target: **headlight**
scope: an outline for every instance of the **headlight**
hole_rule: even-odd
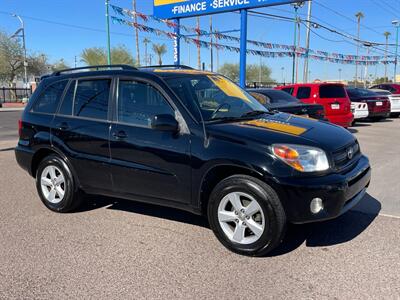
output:
[[[276,157],[300,172],[312,172],[323,171],[329,169],[329,163],[326,155],[324,151],[318,148],[306,146],[299,145],[283,144],[273,144],[272,147],[272,152]]]

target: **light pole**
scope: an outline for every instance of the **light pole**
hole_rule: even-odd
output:
[[[106,11],[106,15],[105,13],[106,21],[107,41],[107,64],[110,65],[111,65],[111,55],[110,38],[110,30],[109,13],[109,0],[107,0],[105,1]]]
[[[285,77],[284,72],[285,68],[283,67],[281,67],[282,77],[282,82],[285,86]]]
[[[341,75],[342,69],[340,68],[338,69],[339,75],[339,82],[341,82]]]
[[[304,63],[304,67],[303,78],[304,83],[307,83],[309,80],[308,76],[309,62],[309,53],[310,43],[311,23],[312,1],[313,0],[309,0],[308,3],[307,23],[306,40],[306,55]]]
[[[24,23],[22,19],[19,15],[14,14],[11,16],[18,18],[21,24],[22,38],[23,43],[24,59],[23,63],[24,67],[24,87],[27,87],[28,80],[27,75],[27,66],[28,66],[26,58],[27,58],[26,51],[25,34],[25,30]]]
[[[391,22],[396,28],[396,40],[395,55],[394,72],[394,82],[396,82],[397,65],[398,59],[398,46],[399,30],[400,22],[399,20],[395,20]]]
[[[291,4],[294,8],[295,9],[294,28],[294,35],[293,52],[292,71],[292,84],[295,83],[295,74],[296,60],[297,40],[297,26],[299,21],[298,18],[298,9],[302,7],[304,4],[304,2],[303,1],[299,1]]]

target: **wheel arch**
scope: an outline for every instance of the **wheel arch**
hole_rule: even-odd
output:
[[[46,157],[50,155],[55,155],[59,156],[68,167],[70,170],[73,176],[74,180],[76,180],[76,186],[78,187],[80,186],[78,177],[72,165],[69,161],[67,157],[60,151],[57,149],[53,147],[42,147],[36,151],[32,158],[31,169],[31,174],[35,179],[37,168],[38,168],[41,161]]]
[[[203,177],[201,183],[197,198],[198,198],[199,205],[200,211],[202,215],[206,215],[209,198],[212,191],[217,184],[224,179],[234,175],[246,175],[251,176],[257,178],[261,180],[265,180],[263,174],[253,169],[247,167],[234,165],[225,164],[223,165],[218,165],[214,166],[207,171]]]

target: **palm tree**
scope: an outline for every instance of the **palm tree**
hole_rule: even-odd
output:
[[[167,51],[166,45],[164,44],[153,44],[153,50],[156,54],[158,56],[158,60],[160,67],[162,64],[162,57]]]
[[[382,34],[384,35],[386,40],[385,55],[385,61],[387,61],[388,44],[388,40],[390,35],[391,35],[391,33],[386,31]],[[385,63],[385,74],[384,76],[386,81],[387,79],[387,63]]]
[[[364,16],[363,12],[360,11],[356,13],[355,16],[357,19],[357,58],[359,54],[359,49],[360,31],[360,27],[361,19],[365,17]],[[356,69],[355,80],[355,84],[357,87],[358,73],[358,64],[356,60]]]
[[[107,62],[106,56],[107,57],[105,49],[97,47],[93,47],[91,48],[87,48],[83,50],[80,56],[81,56],[81,61],[85,63],[85,64],[89,66],[98,65],[105,65]]]
[[[143,43],[145,46],[145,65],[148,65],[149,64],[148,60],[148,56],[147,45],[152,42],[148,39],[146,38],[143,39]]]

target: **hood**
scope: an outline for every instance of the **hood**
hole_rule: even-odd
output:
[[[276,143],[286,143],[307,145],[321,148],[326,151],[331,152],[343,147],[355,141],[355,137],[347,130],[343,128],[327,122],[293,115],[284,113],[277,113],[272,115],[266,114],[259,118],[250,120],[234,122],[210,124],[207,127],[211,136],[216,135],[222,136],[231,140],[235,139],[239,142],[250,141],[266,146]]]

